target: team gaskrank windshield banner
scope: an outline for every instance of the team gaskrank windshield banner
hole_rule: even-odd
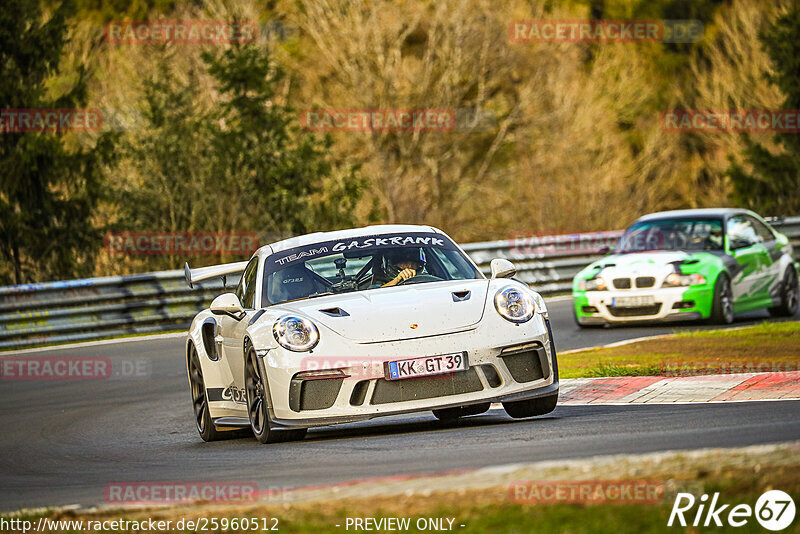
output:
[[[269,274],[278,270],[303,262],[317,258],[339,253],[349,257],[362,257],[381,250],[403,248],[435,248],[445,250],[457,250],[456,245],[447,237],[441,234],[429,232],[412,232],[408,233],[398,233],[371,235],[360,237],[326,241],[293,248],[273,254],[266,259],[265,266],[265,273]]]

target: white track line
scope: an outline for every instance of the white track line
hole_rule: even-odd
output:
[[[0,357],[8,355],[24,354],[76,348],[91,346],[98,346],[111,344],[168,339],[186,337],[188,333],[182,332],[177,333],[157,334],[150,335],[115,338],[95,341],[89,341],[43,347],[0,352]]]
[[[578,402],[559,402],[556,407],[583,406],[611,406],[615,407],[630,406],[656,406],[689,405],[714,404],[750,403],[759,402],[763,402],[800,401],[800,398],[783,398],[779,399],[755,399],[749,400],[745,399],[733,400],[692,401],[660,402],[641,403],[625,402],[604,402],[600,403]],[[490,411],[503,410],[502,404],[496,403],[492,403]]]

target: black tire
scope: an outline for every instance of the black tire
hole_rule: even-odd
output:
[[[269,397],[264,378],[262,365],[255,351],[251,347],[247,347],[245,353],[245,385],[247,401],[247,408],[251,429],[255,438],[263,444],[300,440],[304,438],[307,432],[306,428],[288,430],[275,428],[271,421],[267,402]]]
[[[557,404],[558,397],[558,393],[547,396],[528,400],[501,403],[507,414],[513,418],[525,418],[548,414],[554,410]]]
[[[187,365],[193,408],[195,419],[196,427],[202,439],[207,442],[230,438],[235,436],[236,431],[218,431],[211,420],[210,415],[203,376],[198,354],[195,346],[191,344],[189,350],[189,354],[187,360]]]
[[[768,309],[769,313],[773,316],[778,317],[792,317],[796,314],[798,307],[798,302],[800,299],[800,287],[797,274],[794,268],[790,265],[784,275],[781,287],[781,301],[779,305]]]
[[[484,413],[490,409],[490,403],[483,403],[473,405],[433,410],[433,415],[438,419],[445,422],[451,422],[463,417],[474,415],[478,415]]]
[[[711,313],[708,320],[709,324],[731,324],[734,319],[733,297],[730,279],[726,274],[720,274],[715,282],[713,299]]]

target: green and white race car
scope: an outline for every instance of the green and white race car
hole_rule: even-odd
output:
[[[794,260],[789,239],[775,230],[762,218],[751,211],[740,209],[697,209],[662,212],[642,217],[626,230],[612,253],[592,263],[576,275],[573,281],[574,316],[579,326],[591,326],[634,321],[679,321],[696,319],[721,324],[732,323],[735,314],[765,308],[775,316],[794,316],[798,307],[798,263]]]

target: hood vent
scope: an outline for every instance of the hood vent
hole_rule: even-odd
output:
[[[346,317],[350,315],[347,312],[341,308],[337,307],[325,309],[319,309],[320,312],[332,317]]]

